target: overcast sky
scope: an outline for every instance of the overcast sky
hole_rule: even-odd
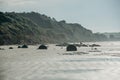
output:
[[[86,28],[92,30],[94,32],[120,32],[120,0],[0,0],[0,11],[6,11],[24,12],[28,12],[32,11],[39,12],[39,13],[48,15],[48,16],[56,18],[56,20],[65,20],[69,23],[78,23],[85,27]]]

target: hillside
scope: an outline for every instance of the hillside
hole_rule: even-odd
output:
[[[24,43],[28,44],[43,43],[49,43],[64,42],[68,42],[66,41],[72,42],[89,41],[98,41],[105,40],[107,39],[105,35],[96,33],[97,34],[93,34],[92,31],[85,28],[79,24],[75,23],[66,23],[66,20],[58,21],[54,18],[49,17],[43,14],[35,13],[37,12],[24,13],[6,12],[5,13],[1,12],[0,13],[0,44],[20,44]]]

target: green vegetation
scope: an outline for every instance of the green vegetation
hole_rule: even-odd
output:
[[[1,12],[0,13],[0,43],[1,45],[6,44],[30,44],[43,43],[47,43],[68,42],[72,42],[89,41],[96,41],[107,40],[107,37],[102,34],[96,34],[92,33],[92,31],[85,28],[79,24],[75,23],[66,23],[66,20],[58,21],[54,18],[49,17],[45,15],[40,14],[35,12],[25,13],[6,12],[5,13]]]

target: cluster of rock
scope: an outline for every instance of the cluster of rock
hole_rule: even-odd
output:
[[[55,46],[59,46],[63,47],[64,46],[65,47],[66,45],[66,51],[77,51],[77,47],[81,47],[81,46],[85,47],[89,47],[93,48],[96,47],[100,47],[100,45],[96,44],[92,44],[88,46],[88,45],[80,43],[81,44],[74,44],[62,43],[64,44],[59,44]],[[42,49],[47,50],[48,48],[49,47],[43,44],[41,44],[38,48],[38,49]],[[28,45],[25,44],[21,46],[19,44],[18,48],[28,48]],[[13,49],[13,47],[9,47],[9,49]],[[0,48],[0,50],[5,50],[1,48]],[[95,48],[96,50],[98,49],[96,48]]]

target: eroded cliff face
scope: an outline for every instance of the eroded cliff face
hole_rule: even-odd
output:
[[[101,34],[97,35],[92,33],[92,31],[85,28],[79,24],[75,23],[66,23],[66,21],[65,20],[59,21],[55,20],[55,18],[51,18],[45,15],[40,14],[35,12],[25,13],[5,12],[7,13],[0,12],[0,44],[16,44],[25,43],[29,44],[42,43],[52,43],[61,42],[65,42],[69,41],[70,42],[87,41],[102,40],[102,38],[106,39],[106,36],[105,36]],[[100,37],[100,39],[97,38]]]

